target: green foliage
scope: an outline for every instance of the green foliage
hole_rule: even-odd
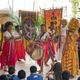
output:
[[[44,20],[44,17],[42,13],[39,13],[37,17],[37,21],[36,24],[37,28],[40,28],[40,25],[43,24]]]
[[[9,7],[9,15],[14,25],[21,25],[21,22],[19,17],[18,16],[18,15],[13,12],[11,7]]]
[[[75,17],[76,18],[78,10],[79,0],[72,0],[73,10],[73,17]]]

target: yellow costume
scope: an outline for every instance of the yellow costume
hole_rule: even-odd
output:
[[[76,45],[76,41],[78,37],[77,33],[75,33],[76,28],[75,30],[74,27],[71,27],[71,24],[69,29],[70,31],[69,30],[68,35],[66,39],[66,43],[64,49],[62,57],[62,70],[65,71],[65,70],[69,71],[72,76],[76,76],[78,74],[79,66],[78,55],[78,51]],[[74,18],[73,21],[69,21],[72,22],[74,22]],[[77,27],[78,27],[78,26],[77,25]]]

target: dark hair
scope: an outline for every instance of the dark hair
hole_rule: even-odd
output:
[[[68,71],[64,71],[62,74],[62,79],[65,80],[69,80],[70,76],[70,73]]]
[[[37,72],[37,70],[36,66],[31,66],[30,68],[30,72],[33,73]]]
[[[8,72],[10,74],[14,74],[15,70],[15,67],[9,67]]]
[[[80,27],[78,30],[78,33],[80,33]]]
[[[24,79],[26,76],[26,74],[24,70],[20,70],[18,73],[18,76],[20,79]]]
[[[62,66],[60,62],[54,61],[57,62],[53,65],[52,66],[51,70],[54,71],[55,80],[62,80]]]
[[[80,78],[79,76],[77,80],[80,80]]]
[[[7,76],[3,74],[3,75],[0,76],[0,80],[9,80]]]
[[[11,24],[13,27],[13,23],[9,21],[7,23],[6,21],[4,28],[5,26],[5,32]]]
[[[62,72],[62,66],[60,62],[56,62],[53,67],[53,71],[57,71],[55,70],[60,71]]]
[[[16,29],[20,27],[19,25],[16,25],[15,28]]]
[[[41,24],[41,28],[43,26],[45,26],[45,24]]]
[[[56,21],[52,22],[51,20],[50,25],[54,25],[53,26],[57,24],[57,22]]]

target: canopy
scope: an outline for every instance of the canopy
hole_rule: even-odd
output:
[[[6,23],[4,22],[10,20],[8,11],[4,10],[0,10],[0,24]]]

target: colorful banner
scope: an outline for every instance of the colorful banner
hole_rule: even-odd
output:
[[[32,40],[33,39],[35,35],[35,31],[36,19],[36,12],[26,11],[19,11],[19,15],[20,15],[22,22],[23,26],[22,30],[23,28],[23,33],[26,39],[28,40]]]
[[[60,32],[60,28],[62,16],[62,9],[55,9],[53,10],[46,10],[44,11],[44,15],[46,26],[46,27],[48,31],[48,27],[49,27],[51,22],[54,22],[52,23],[56,22],[57,27],[57,31]]]
[[[52,14],[53,11],[51,10],[45,10],[44,13],[44,17],[47,30],[48,30],[48,28],[50,25]]]

